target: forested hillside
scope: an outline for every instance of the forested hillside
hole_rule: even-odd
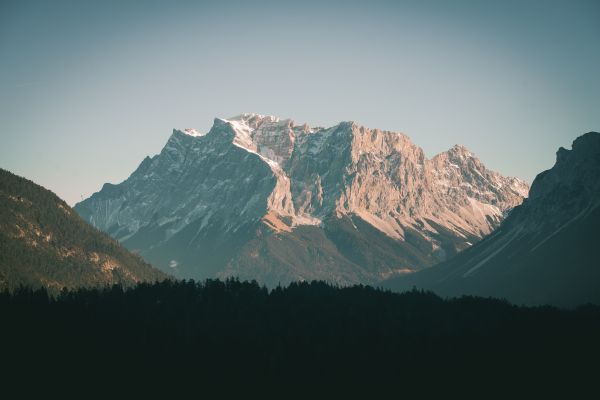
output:
[[[501,300],[467,297],[445,300],[431,293],[416,291],[396,294],[362,286],[339,288],[323,283],[296,283],[269,291],[255,283],[228,280],[199,283],[166,281],[155,284],[141,284],[129,291],[116,286],[102,290],[65,291],[57,298],[48,297],[45,291],[22,290],[0,295],[0,314],[4,323],[0,333],[0,343],[9,344],[3,351],[3,364],[11,366],[8,377],[47,378],[57,376],[73,385],[86,383],[86,387],[111,388],[124,385],[141,391],[163,386],[200,395],[216,388],[223,393],[259,388],[264,397],[286,397],[281,387],[291,393],[327,388],[338,395],[360,388],[373,392],[384,389],[399,398],[413,389],[422,394],[479,389],[514,394],[514,388],[524,386],[540,395],[538,386],[544,383],[544,391],[576,382],[580,386],[568,386],[574,395],[594,377],[600,349],[600,307],[589,305],[570,311],[548,307],[530,308],[518,307]]]
[[[139,257],[123,248],[118,242],[86,223],[62,200],[48,190],[28,180],[0,168],[0,288],[14,289],[22,285],[33,287],[46,287],[50,292],[57,293],[64,287],[72,288],[119,284],[127,286],[143,281],[153,281],[166,278],[165,274],[153,268]]]

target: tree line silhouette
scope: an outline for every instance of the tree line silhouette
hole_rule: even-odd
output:
[[[109,386],[114,383],[148,385],[158,382],[178,382],[173,387],[219,387],[225,390],[245,390],[250,387],[275,388],[328,387],[337,392],[360,386],[402,393],[411,388],[426,391],[447,389],[451,385],[502,387],[501,381],[528,383],[530,388],[539,383],[547,388],[569,375],[582,382],[593,376],[600,352],[600,307],[589,304],[570,311],[549,307],[519,307],[502,300],[471,297],[443,299],[432,293],[415,290],[399,294],[366,286],[338,287],[321,282],[297,283],[269,290],[255,283],[230,279],[200,282],[167,280],[155,283],[143,283],[128,289],[116,286],[99,289],[64,290],[56,297],[43,290],[24,289],[0,293],[1,341],[4,345],[2,361],[13,377],[41,377],[78,382],[99,379]]]

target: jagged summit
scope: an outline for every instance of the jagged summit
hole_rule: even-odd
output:
[[[193,128],[186,128],[181,131],[181,132],[190,136],[196,137],[203,136],[207,133],[203,133]]]
[[[556,153],[556,163],[561,163],[568,160],[571,156],[573,152],[580,154],[585,158],[585,154],[591,154],[600,153],[600,133],[592,131],[576,138],[572,143],[571,150],[561,147],[560,146]]]
[[[265,122],[275,123],[280,121],[280,118],[275,116],[269,115],[264,115],[256,113],[244,113],[225,119],[227,121],[243,121],[251,125],[257,126]]]
[[[590,131],[576,138],[573,142],[572,147],[573,149],[577,148],[581,145],[590,145],[594,147],[597,152],[600,147],[600,133],[595,131]]]
[[[574,140],[571,150],[559,148],[555,165],[550,169],[537,175],[531,186],[528,198],[520,205],[514,208],[494,234],[457,256],[435,267],[408,277],[392,279],[388,286],[402,291],[415,286],[432,290],[444,295],[472,294],[507,298],[518,303],[540,304],[547,303],[571,306],[599,300],[600,270],[598,266],[597,248],[598,236],[597,230],[600,225],[600,133],[590,131]]]
[[[596,154],[600,153],[600,133],[591,131],[575,139],[572,144],[572,149],[568,150],[562,147],[557,151],[557,163],[559,160],[559,158],[565,157],[571,157],[571,153],[576,153],[575,157],[585,158],[589,155]]]
[[[475,157],[475,156],[468,148],[463,145],[457,144],[456,144],[448,150],[447,149],[446,153],[455,154],[459,156],[461,155],[465,157]]]
[[[205,277],[215,273],[256,278],[255,268],[262,270],[264,281],[302,279],[329,279],[340,283],[376,282],[384,276],[428,266],[467,247],[492,231],[512,208],[523,200],[528,188],[525,183],[489,170],[466,148],[457,146],[430,159],[405,134],[369,128],[348,120],[327,128],[314,128],[272,116],[246,113],[226,119],[216,118],[211,129],[204,136],[195,130],[175,130],[160,154],[144,161],[126,181],[110,190],[103,190],[76,206],[77,211],[94,225],[104,230],[166,269],[173,264],[183,277]],[[367,258],[351,252],[371,233],[383,244],[367,249],[373,254]],[[224,252],[208,263],[211,267],[200,267],[197,260],[220,251]],[[310,229],[316,230],[311,236],[301,236]],[[309,242],[319,235],[327,236],[316,242]],[[237,250],[230,248],[236,242]]]

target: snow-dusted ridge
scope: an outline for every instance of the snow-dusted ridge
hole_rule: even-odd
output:
[[[206,135],[206,133],[203,133],[193,128],[186,128],[182,130],[180,130],[180,131],[185,134],[194,137],[198,137]]]
[[[286,217],[290,228],[305,224],[320,224],[323,216],[334,213],[338,216],[349,214],[358,215],[389,236],[403,241],[405,237],[404,227],[417,227],[433,234],[439,233],[433,225],[441,224],[465,239],[469,235],[480,237],[489,233],[512,207],[519,204],[527,195],[528,185],[517,178],[507,178],[486,169],[470,150],[459,144],[429,160],[424,157],[422,150],[413,144],[405,134],[365,128],[352,121],[343,122],[332,128],[311,128],[305,125],[296,126],[292,120],[253,113],[245,113],[229,118],[216,118],[218,122],[227,125],[233,135],[232,144],[256,156],[269,166],[277,182],[268,199],[269,218]],[[327,205],[306,204],[306,198],[323,197],[321,181],[324,174],[313,174],[301,190],[297,190],[297,178],[294,173],[294,167],[312,157],[322,157],[319,161],[334,162],[332,158],[342,154],[344,145],[351,153],[350,164],[341,173],[359,174],[349,186],[337,191],[335,201]],[[330,146],[331,134],[340,130],[347,132],[340,141],[340,154],[324,150],[324,146]],[[389,179],[395,167],[411,169],[411,179]],[[426,187],[433,196],[416,198],[406,187],[423,191]],[[399,165],[385,165],[385,158],[399,157]],[[196,130],[188,129],[184,133],[194,137],[205,136]],[[408,203],[409,209],[398,209],[397,202]],[[292,159],[294,151],[299,156]],[[372,199],[375,194],[380,199]],[[314,186],[310,191],[307,186]]]
[[[75,207],[85,219],[126,243],[142,243],[148,251],[174,241],[186,240],[182,248],[193,248],[217,235],[227,242],[229,237],[259,225],[275,235],[293,234],[301,225],[328,231],[333,220],[347,220],[354,228],[355,234],[362,235],[356,217],[393,240],[410,246],[413,263],[385,267],[378,276],[393,274],[397,271],[418,268],[470,246],[495,228],[513,207],[521,203],[528,190],[527,184],[515,178],[508,178],[488,169],[466,148],[458,145],[430,159],[405,134],[368,128],[350,121],[326,128],[311,128],[307,124],[297,125],[290,119],[251,113],[245,113],[229,118],[217,118],[207,134],[191,128],[175,130],[160,154],[144,160],[133,174],[120,185],[109,185]],[[177,259],[181,269],[187,264],[178,254],[171,254],[169,260]],[[316,257],[322,250],[316,249],[310,253]]]

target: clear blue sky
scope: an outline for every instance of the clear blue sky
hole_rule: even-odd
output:
[[[293,118],[297,123],[328,126],[343,120],[355,120],[363,125],[405,132],[431,156],[459,142],[474,151],[487,166],[502,173],[530,180],[539,172],[552,166],[558,146],[569,147],[574,138],[590,130],[600,130],[600,1],[422,1],[408,2],[364,1],[324,2],[300,1],[220,2],[176,1],[0,1],[0,166],[33,180],[56,192],[71,204],[99,189],[104,182],[119,182],[126,178],[146,156],[159,152],[174,128],[194,127],[207,131],[215,116],[226,117],[246,111]]]

